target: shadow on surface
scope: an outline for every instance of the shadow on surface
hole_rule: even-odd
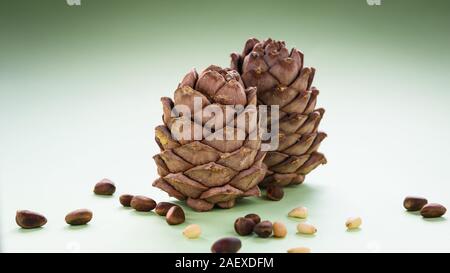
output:
[[[428,222],[432,222],[437,223],[441,222],[445,222],[448,220],[444,217],[439,217],[437,218],[423,218],[422,217],[423,221]]]
[[[420,211],[404,211],[405,214],[413,216],[421,216],[420,213]]]
[[[131,211],[130,212],[131,215],[142,216],[154,216],[157,214],[152,211],[148,212],[144,212],[133,210]]]
[[[229,211],[240,210],[250,208],[255,211],[263,209],[267,207],[271,209],[278,208],[286,209],[287,208],[296,207],[306,203],[314,202],[315,199],[319,190],[316,188],[307,184],[301,185],[288,187],[284,188],[285,193],[284,198],[279,201],[274,201],[270,200],[265,197],[265,190],[262,190],[261,197],[257,197],[245,198],[241,199],[236,202],[236,206],[230,209],[214,208],[213,210],[206,212],[197,212],[187,206],[185,202],[177,200],[172,202],[182,207],[186,211],[202,214],[221,213],[228,213]]]
[[[89,224],[85,224],[87,225],[78,225],[74,226],[70,225],[67,225],[64,229],[68,231],[75,231],[87,229],[89,226]]]
[[[38,232],[44,229],[43,227],[39,227],[37,228],[29,229],[19,228],[16,230],[14,231],[22,234],[26,234]]]
[[[130,207],[118,206],[117,205],[117,209],[123,211],[130,211],[134,210],[134,209]]]
[[[114,195],[100,195],[93,193],[92,192],[92,196],[95,198],[108,199],[113,199],[115,198]]]
[[[353,229],[347,229],[346,232],[349,233],[356,233],[361,232],[362,229],[360,228],[357,228]]]
[[[311,239],[316,237],[316,234],[306,234],[298,233],[297,231],[296,235],[300,237],[305,238]]]

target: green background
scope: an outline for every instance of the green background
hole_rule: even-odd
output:
[[[263,239],[242,236],[242,252],[285,252],[289,247],[308,246],[315,252],[385,252],[450,251],[450,225],[446,218],[427,220],[403,210],[402,203],[404,196],[414,194],[426,196],[429,200],[450,206],[450,176],[448,169],[450,126],[449,118],[450,6],[449,1],[383,0],[381,6],[368,6],[365,0],[225,1],[137,1],[81,0],[81,6],[68,6],[65,1],[1,0],[0,12],[0,250],[8,252],[89,252],[96,251],[119,252],[208,252],[212,242],[221,237],[234,235],[233,219],[251,212],[258,213],[265,219],[284,221],[290,234],[284,239]],[[150,186],[157,173],[151,157],[159,151],[154,139],[153,128],[161,123],[160,96],[170,96],[182,76],[192,67],[202,69],[210,64],[229,65],[229,53],[241,50],[246,39],[252,37],[284,39],[305,53],[305,64],[318,68],[314,85],[321,90],[318,104],[328,110],[320,128],[330,135],[321,147],[330,162],[308,176],[304,185],[286,189],[286,197],[278,203],[256,198],[245,200],[233,209],[199,213],[186,208],[187,222],[179,226],[168,226],[164,219],[152,213],[138,213],[121,207],[117,199],[121,192],[148,195],[159,201],[170,200],[165,194]],[[31,209],[45,214],[50,222],[42,229],[29,231],[19,229],[14,222],[16,209]],[[300,204],[310,209],[309,221],[319,229],[315,237],[295,234],[296,221],[286,217],[288,211]],[[85,207],[94,211],[94,220],[86,227],[72,228],[65,225],[64,216],[71,210]],[[104,176],[116,182],[118,189],[114,197],[103,198],[92,195],[93,185]],[[197,240],[187,240],[181,234],[182,229],[191,222],[201,225],[204,234]],[[355,215],[363,217],[363,225],[360,231],[347,232],[344,225],[346,218]]]

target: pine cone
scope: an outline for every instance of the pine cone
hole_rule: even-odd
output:
[[[216,205],[222,208],[229,208],[234,206],[237,198],[249,196],[260,196],[258,185],[264,178],[267,168],[263,162],[266,153],[260,151],[261,141],[258,135],[255,139],[248,136],[257,129],[257,123],[253,124],[246,118],[245,127],[234,121],[246,114],[242,109],[236,114],[230,111],[224,111],[222,115],[208,116],[208,109],[212,106],[225,110],[228,105],[234,105],[253,106],[256,113],[256,87],[245,89],[239,74],[235,71],[214,66],[210,66],[199,75],[194,69],[184,77],[174,94],[174,100],[166,97],[161,99],[163,106],[163,124],[155,128],[155,139],[162,152],[154,156],[160,178],[155,181],[152,185],[165,191],[171,196],[181,200],[186,200],[187,205],[198,211],[208,211]],[[198,135],[193,129],[187,138],[174,137],[180,133],[179,126],[180,119],[183,124],[189,123],[190,128],[209,128],[211,133]],[[183,113],[178,117],[171,116],[172,111],[176,112],[180,105],[187,107],[190,117]],[[216,139],[210,137],[219,135],[224,136],[234,134],[234,138]],[[197,111],[194,106],[194,97],[200,102],[201,111]],[[236,138],[237,133],[242,134],[242,138]]]
[[[280,110],[279,119],[279,146],[276,151],[268,152],[264,162],[269,169],[261,186],[271,183],[276,183],[281,185],[298,184],[302,183],[306,175],[318,166],[327,162],[325,156],[317,151],[320,144],[327,135],[323,132],[318,131],[319,124],[324,114],[325,110],[321,108],[315,109],[319,91],[315,87],[311,87],[315,73],[315,69],[303,65],[304,54],[294,48],[290,51],[286,48],[285,41],[275,41],[271,39],[262,42],[252,37],[246,43],[242,54],[235,53],[231,54],[231,68],[239,72],[246,87],[257,87],[258,104],[267,105],[278,105]]]

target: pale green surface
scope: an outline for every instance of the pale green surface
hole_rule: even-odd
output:
[[[450,176],[448,170],[450,127],[449,67],[450,63],[449,4],[445,1],[385,1],[381,7],[369,7],[362,1],[283,1],[254,2],[164,1],[153,4],[148,1],[83,1],[81,7],[68,7],[61,1],[1,1],[0,16],[1,41],[0,46],[0,249],[9,252],[131,251],[154,252],[207,252],[213,241],[221,237],[235,235],[232,224],[235,218],[251,212],[258,213],[265,219],[284,221],[290,233],[286,239],[243,238],[243,252],[285,252],[289,247],[308,246],[315,252],[426,251],[450,251],[450,225],[448,219],[427,220],[403,211],[402,202],[405,195],[418,194],[450,207]],[[150,186],[157,173],[152,157],[159,150],[153,139],[153,128],[160,123],[161,109],[159,97],[170,95],[183,74],[194,66],[203,68],[211,63],[228,65],[228,52],[241,49],[246,38],[252,36],[284,39],[305,52],[307,64],[318,68],[315,84],[321,89],[319,104],[328,110],[320,128],[330,135],[321,148],[330,163],[318,168],[301,187],[286,189],[286,196],[281,202],[271,202],[260,199],[245,200],[233,209],[199,213],[186,209],[187,222],[179,226],[168,226],[162,217],[121,208],[117,198],[122,192],[148,195],[159,201],[170,200],[165,194]],[[16,209],[30,209],[44,213],[50,221],[42,230],[25,231],[17,228],[14,219]],[[285,217],[288,211],[299,204],[310,208],[309,221],[318,227],[318,234],[312,237],[294,234],[297,221]],[[64,217],[67,212],[84,206],[94,211],[94,220],[87,227],[71,228],[65,225]],[[92,195],[93,184],[105,176],[117,182],[118,190],[114,197],[104,198]],[[201,225],[204,234],[197,240],[186,240],[180,232],[190,222]],[[362,230],[347,233],[344,224],[346,218],[355,215],[363,217]]]

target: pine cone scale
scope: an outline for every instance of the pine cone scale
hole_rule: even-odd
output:
[[[162,178],[158,178],[158,179],[154,181],[152,185],[155,187],[159,188],[164,191],[168,193],[170,197],[173,197],[178,199],[179,200],[184,200],[186,199],[186,195],[183,194],[174,189],[172,186],[163,179]]]
[[[170,173],[164,177],[164,180],[179,192],[187,196],[188,197],[194,198],[198,198],[203,192],[204,191],[208,189],[207,187],[198,182],[187,177],[181,173]]]
[[[207,164],[197,166],[190,169],[185,172],[185,175],[194,180],[199,182],[207,187],[215,187],[222,186],[228,183],[237,173],[231,169],[216,163],[212,162]]]
[[[209,146],[202,143],[198,141],[195,141],[182,146],[178,146],[173,148],[173,152],[184,160],[192,165],[202,165],[207,163],[214,162],[220,157],[219,153],[214,149]]]

